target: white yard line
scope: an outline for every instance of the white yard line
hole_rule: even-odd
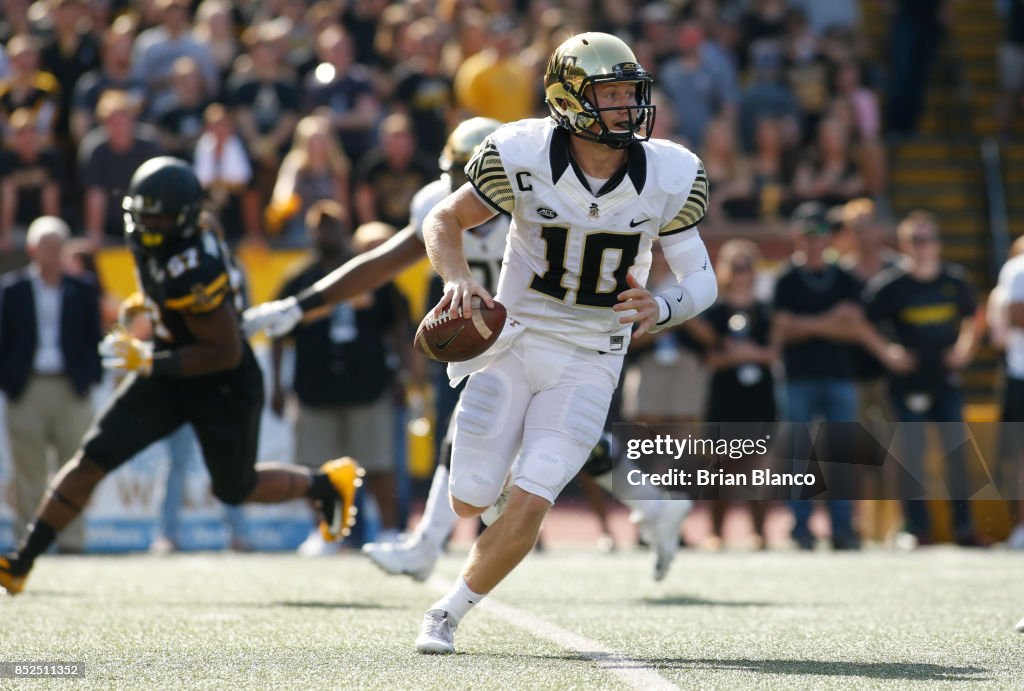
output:
[[[623,655],[597,641],[581,636],[526,611],[489,598],[482,601],[478,606],[497,618],[566,649],[571,650],[595,662],[598,667],[614,675],[629,688],[642,689],[678,689],[676,685],[672,684],[650,667],[645,666],[642,661]],[[441,595],[451,588],[451,583],[435,574],[426,583]]]

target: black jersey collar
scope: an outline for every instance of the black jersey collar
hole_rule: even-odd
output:
[[[647,172],[646,153],[641,142],[635,142],[628,147],[626,161],[606,183],[596,192],[596,196],[600,197],[616,188],[623,179],[628,175],[638,196],[642,191],[646,182]],[[556,184],[564,173],[571,167],[578,179],[585,188],[589,189],[589,185],[584,174],[571,154],[569,145],[571,134],[564,128],[556,127],[553,133],[549,153],[552,184]]]

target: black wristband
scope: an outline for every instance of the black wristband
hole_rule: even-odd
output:
[[[152,363],[151,374],[154,375],[170,377],[182,377],[182,366],[180,354],[175,350],[162,350],[154,353]]]
[[[297,303],[304,315],[310,311],[326,305],[326,301],[322,292],[316,289],[314,285],[297,294]]]

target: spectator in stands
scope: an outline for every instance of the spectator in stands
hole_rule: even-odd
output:
[[[881,141],[881,117],[879,101],[875,92],[863,84],[862,71],[860,64],[849,58],[834,67],[834,97],[831,108],[831,114],[845,121],[850,131],[862,164],[866,187],[869,193],[876,196],[884,193],[887,181],[885,151]]]
[[[739,423],[774,422],[777,418],[774,381],[771,368],[778,358],[777,344],[770,342],[771,320],[770,306],[755,295],[755,282],[759,253],[755,244],[747,240],[730,240],[722,245],[715,263],[720,288],[718,302],[697,318],[711,330],[714,338],[713,345],[707,349],[705,363],[712,373],[709,384],[705,420],[712,423]],[[764,522],[768,507],[768,501],[750,501],[750,508],[758,548],[765,548]],[[713,534],[720,542],[728,502],[720,499],[712,504]]]
[[[441,71],[441,50],[444,44],[443,29],[434,18],[426,17],[414,21],[408,30],[408,39],[413,47],[413,57],[405,64],[398,65],[394,74],[396,85],[392,110],[409,115],[413,123],[417,141],[424,153],[432,157],[439,157],[449,130],[448,122],[453,104],[453,83],[451,77]]]
[[[867,313],[872,322],[887,327],[897,342],[913,355],[914,365],[911,370],[891,379],[892,405],[900,422],[911,423],[899,426],[897,438],[901,463],[911,476],[926,488],[928,484],[924,472],[925,422],[936,422],[943,443],[949,496],[962,497],[972,494],[963,449],[965,431],[962,426],[964,401],[961,373],[974,359],[983,333],[983,311],[979,310],[974,290],[962,268],[942,261],[938,222],[933,214],[916,210],[903,219],[896,230],[900,247],[906,258],[901,265],[881,273],[872,280],[866,292]],[[908,500],[912,492],[916,499],[904,501],[905,532],[896,544],[909,547],[931,542],[928,507],[913,488],[904,488]],[[962,546],[978,546],[968,501],[956,498],[952,503],[955,542]]]
[[[754,150],[757,124],[765,119],[779,120],[782,125],[785,146],[794,145],[800,140],[800,111],[799,104],[789,87],[781,81],[782,56],[777,45],[772,42],[760,42],[750,47],[752,76],[750,81],[741,93],[739,109],[740,113],[739,120],[741,141],[745,150],[750,151]]]
[[[102,95],[109,90],[125,91],[140,107],[148,101],[144,82],[132,75],[131,63],[132,49],[135,38],[135,24],[127,15],[117,18],[110,28],[103,33],[100,68],[86,73],[75,83],[71,119],[71,133],[74,141],[79,143],[97,124],[95,119],[96,107]]]
[[[55,131],[62,149],[69,147],[69,119],[73,95],[73,87],[81,76],[100,66],[99,44],[90,32],[90,26],[86,19],[85,3],[81,0],[49,0],[53,32],[41,47],[40,60],[48,72],[54,75],[60,87],[60,98]]]
[[[234,243],[244,236],[257,243],[263,241],[260,220],[260,200],[257,192],[249,186],[253,173],[249,157],[241,140],[237,135],[230,115],[223,105],[218,103],[209,105],[204,113],[205,131],[200,137],[195,148],[193,167],[200,182],[207,194],[207,207],[220,219],[227,241]]]
[[[56,122],[60,104],[60,86],[53,74],[41,69],[39,61],[40,46],[37,37],[26,34],[20,34],[11,38],[7,45],[7,52],[10,62],[10,75],[0,83],[0,127],[6,130],[8,118],[18,109],[26,108],[34,113],[36,127],[48,139],[54,135]]]
[[[354,162],[358,162],[376,143],[375,128],[381,115],[381,106],[375,92],[371,75],[367,67],[353,60],[354,51],[352,39],[344,29],[335,25],[323,31],[317,39],[317,53],[320,63],[307,77],[304,86],[304,99],[308,108],[328,117],[337,132],[343,148]]]
[[[15,35],[33,33],[35,29],[30,21],[30,15],[29,11],[30,3],[26,0],[4,0],[0,17],[0,44],[6,45]]]
[[[825,257],[831,231],[822,205],[808,201],[796,209],[791,220],[795,249],[790,261],[778,278],[774,294],[773,339],[780,346],[786,373],[785,420],[796,423],[810,423],[821,417],[826,422],[851,422],[856,420],[857,406],[851,343],[858,339],[864,322],[860,304],[860,285],[854,276]],[[859,548],[859,539],[853,527],[852,501],[832,498],[827,504],[831,519],[833,548],[840,550]],[[810,501],[795,501],[790,503],[794,516],[792,538],[801,549],[814,549],[815,538],[808,527],[812,506]],[[801,430],[796,428],[793,459],[808,459]]]
[[[794,131],[787,126],[794,124],[792,120],[782,120],[771,118],[765,118],[756,122],[755,149],[750,165],[752,209],[754,214],[766,219],[774,219],[791,211],[794,206],[792,185],[795,173],[793,162],[793,147],[786,143],[790,138],[786,133]],[[744,210],[742,205],[737,204],[737,212]]]
[[[374,40],[374,51],[377,58],[374,68],[385,72],[389,72],[409,59],[411,55],[408,50],[408,44],[405,37],[408,28],[415,18],[414,14],[405,3],[391,3],[381,14],[376,29]],[[384,82],[384,89],[388,89],[388,83]],[[386,98],[388,94],[380,94]]]
[[[218,89],[210,93],[212,98],[220,98],[222,89],[232,69],[234,61],[238,56],[241,49],[236,32],[235,22],[232,12],[232,4],[226,0],[202,0],[197,9],[193,34],[196,40],[207,47],[219,77]]]
[[[773,42],[780,41],[785,32],[788,9],[786,0],[755,0],[749,3],[741,19],[741,45],[752,47],[758,41]],[[748,59],[756,67],[756,56],[752,53],[741,55],[741,65],[746,68]]]
[[[84,223],[86,234],[97,248],[105,241],[119,245],[124,241],[122,201],[132,174],[141,163],[162,153],[156,138],[149,128],[136,126],[138,106],[127,92],[111,90],[102,95],[97,106],[97,118],[102,124],[83,139],[79,149],[79,178],[85,186],[84,211]]]
[[[814,200],[829,205],[842,204],[856,197],[862,196],[866,191],[863,177],[851,148],[850,133],[843,121],[836,118],[822,119],[818,127],[817,146],[809,149],[797,169],[793,187],[797,197],[804,200]]]
[[[45,216],[37,218],[28,229],[26,243],[31,262],[28,268],[6,276],[0,283],[0,388],[8,398],[6,423],[13,464],[16,501],[17,534],[23,533],[56,466],[51,464],[51,450],[58,463],[72,454],[93,417],[89,391],[102,377],[97,347],[101,337],[99,290],[93,281],[68,275],[63,268],[62,248],[71,233],[66,223],[57,217]],[[80,520],[72,523],[57,542],[62,551],[80,552],[84,546],[84,531]]]
[[[55,149],[43,145],[42,137],[36,128],[34,115],[29,109],[19,109],[10,117],[4,149],[0,153],[0,251],[11,251],[31,222],[42,215],[55,216],[60,215],[60,188],[65,180],[63,160]]]
[[[299,97],[291,76],[280,65],[283,36],[279,32],[279,26],[266,22],[247,29],[243,37],[247,48],[246,61],[236,61],[236,69],[229,79],[227,90],[236,123],[254,166],[254,186],[263,201],[269,199],[281,160],[299,117],[300,108]],[[246,71],[238,70],[239,65],[248,63],[249,67]]]
[[[481,51],[466,58],[455,74],[454,86],[457,104],[470,115],[493,118],[501,122],[509,122],[534,116],[540,104],[533,77],[518,60],[518,54],[522,46],[521,28],[507,16],[502,15],[491,20],[487,27],[486,45]]]
[[[837,27],[850,30],[858,28],[861,21],[860,4],[855,0],[828,0],[828,2],[821,2],[817,0],[790,0],[792,6],[797,7],[806,15],[810,30],[819,37],[828,30]]]
[[[817,36],[811,32],[806,16],[802,10],[794,9],[789,12],[786,23],[786,33],[782,39],[785,79],[800,106],[802,120],[801,129],[805,137],[812,137],[822,116],[830,102],[829,64],[819,49]]]
[[[734,126],[728,119],[718,118],[711,121],[706,129],[704,145],[701,157],[710,185],[716,192],[709,198],[708,220],[720,219],[723,213],[731,217],[756,218],[759,214],[759,203],[753,194],[750,163],[739,149]]]
[[[698,148],[704,143],[704,132],[709,121],[715,117],[722,117],[728,120],[736,120],[738,94],[737,77],[730,64],[721,60],[720,54],[707,48],[703,29],[698,22],[685,22],[678,31],[679,56],[665,63],[659,73],[659,81],[662,88],[673,97],[678,120],[677,128],[689,148]]]
[[[410,117],[402,114],[394,114],[387,117],[380,125],[380,146],[366,155],[356,169],[355,204],[358,219],[363,223],[379,220],[397,228],[402,227],[408,222],[410,204],[415,193],[437,176],[437,164],[418,150]]]
[[[1005,23],[1005,34],[999,49],[998,63],[1002,92],[999,110],[1001,132],[1005,138],[1013,132],[1015,116],[1024,98],[1024,0],[996,0],[999,12]]]
[[[888,233],[878,216],[875,204],[869,198],[857,198],[839,208],[839,228],[834,245],[849,248],[840,258],[840,266],[852,274],[864,286],[881,273],[899,265],[902,256],[887,245]],[[877,426],[893,419],[889,402],[888,384],[885,367],[867,349],[859,348],[854,356],[858,395],[859,421]]]
[[[188,161],[192,160],[195,145],[203,131],[203,122],[204,112],[208,104],[205,85],[198,65],[192,57],[183,57],[176,60],[171,71],[171,90],[161,99],[153,105],[152,120],[158,128],[161,145],[168,154]]]
[[[383,525],[388,529],[395,529],[392,462],[394,413],[391,401],[391,388],[396,373],[388,358],[395,345],[409,345],[412,339],[405,337],[406,306],[393,284],[334,307],[325,318],[299,325],[291,334],[295,347],[293,387],[299,411],[295,424],[296,462],[315,468],[324,454],[352,454],[366,468],[370,485],[380,506]],[[280,298],[298,294],[352,257],[350,220],[347,211],[334,201],[320,201],[311,208],[306,218],[315,253],[310,263],[284,285]],[[283,414],[286,394],[281,381],[283,343],[280,339],[274,343],[271,407],[279,415]],[[303,553],[319,553],[322,548],[315,531]],[[388,344],[393,336],[399,342]]]
[[[889,39],[889,71],[886,122],[888,132],[898,137],[914,134],[924,105],[924,99],[931,71],[947,29],[949,0],[895,0],[888,5],[893,9]]]
[[[219,75],[209,47],[196,39],[192,34],[191,17],[191,0],[155,0],[155,9],[159,17],[159,24],[140,33],[135,42],[132,57],[133,76],[146,84],[150,95],[153,99],[168,86],[172,76],[171,71],[176,60],[181,57],[191,57],[196,61],[206,83],[208,92],[216,93],[219,82]]]
[[[346,208],[349,200],[349,186],[350,162],[338,142],[328,119],[320,115],[311,115],[301,119],[296,127],[292,148],[282,161],[271,202],[271,211],[279,209],[291,211],[291,218],[284,218],[282,214],[272,219],[277,228],[267,227],[270,232],[277,232],[291,243],[304,244],[308,241],[305,219],[313,205],[322,200],[329,199],[337,202]]]

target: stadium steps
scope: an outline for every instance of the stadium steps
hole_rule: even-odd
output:
[[[987,291],[991,287],[990,248],[987,227],[985,194],[981,176],[979,146],[972,142],[933,134],[920,136],[890,148],[890,203],[897,219],[914,209],[923,208],[938,214],[943,238],[944,259],[965,266],[977,287]],[[970,401],[991,401],[998,361],[997,354],[986,346],[963,378]]]

